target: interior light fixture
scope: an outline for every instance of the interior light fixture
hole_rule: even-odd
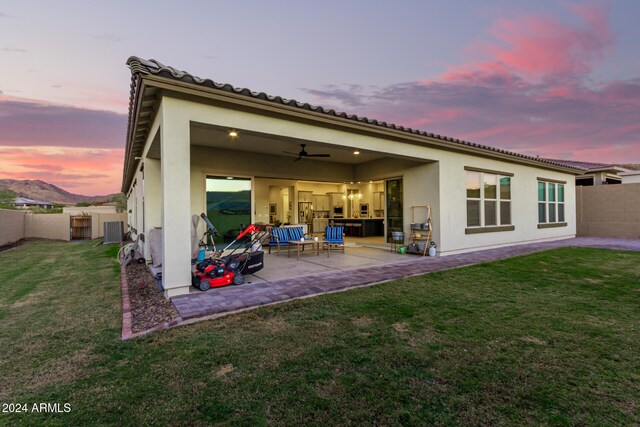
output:
[[[353,152],[354,155],[358,155],[361,153],[357,150]]]
[[[239,135],[238,134],[236,131],[232,130],[229,132],[229,136],[231,137],[235,137]]]
[[[231,180],[235,179],[234,178],[229,176],[227,177],[226,178],[226,179]]]

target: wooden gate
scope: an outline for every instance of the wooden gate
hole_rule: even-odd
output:
[[[92,229],[91,216],[71,216],[70,219],[71,240],[91,239],[91,231]]]

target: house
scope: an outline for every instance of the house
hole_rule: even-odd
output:
[[[16,197],[13,205],[19,208],[27,209],[32,207],[36,207],[46,209],[53,209],[53,204],[51,203],[40,201],[30,199],[21,197]]]
[[[635,165],[629,165],[605,163],[588,162],[567,160],[547,159],[547,160],[567,166],[582,169],[582,174],[576,176],[576,186],[583,186],[604,185],[613,184],[619,184],[623,183],[623,175],[629,173],[633,174]]]
[[[575,176],[583,173],[580,168],[336,111],[204,79],[154,61],[131,56],[127,61],[132,73],[129,113],[122,190],[127,195],[130,230],[134,236],[162,227],[163,284],[167,298],[189,292],[191,270],[191,215],[207,211],[215,225],[230,234],[242,224],[286,219],[308,225],[314,233],[313,225],[344,221],[355,237],[363,232],[360,221],[371,221],[371,235],[382,243],[391,239],[392,231],[403,232],[406,242],[411,231],[411,224],[426,220],[424,206],[431,206],[433,236],[440,256],[503,246],[574,237],[576,233]],[[143,251],[150,253],[148,237]]]

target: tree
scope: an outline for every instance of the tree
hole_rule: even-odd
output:
[[[121,209],[125,209],[127,204],[127,200],[125,194],[123,193],[118,193],[111,197],[110,202],[113,202],[117,203],[117,208]]]
[[[92,206],[92,204],[88,202],[79,202],[74,206],[79,207],[87,207]]]
[[[0,188],[0,207],[13,209],[15,207],[15,203],[16,193],[11,190],[2,188]]]

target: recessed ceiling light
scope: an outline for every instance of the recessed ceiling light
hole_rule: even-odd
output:
[[[357,150],[353,152],[354,155],[358,155],[361,153]]]
[[[231,137],[235,137],[239,135],[238,134],[236,131],[233,130],[229,132],[229,136]]]

